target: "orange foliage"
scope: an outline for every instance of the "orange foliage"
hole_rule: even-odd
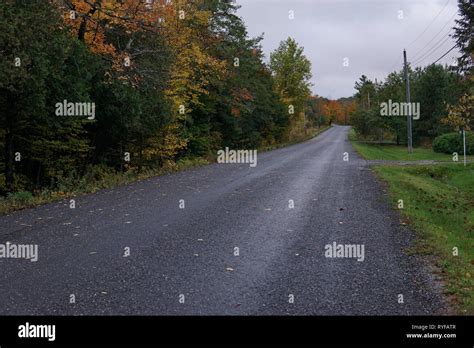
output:
[[[235,90],[231,92],[232,98],[232,102],[231,113],[233,116],[238,117],[241,115],[241,111],[247,102],[254,100],[253,96],[249,90],[245,88]]]
[[[71,29],[72,34],[76,36],[86,44],[90,49],[94,53],[105,56],[113,61],[113,70],[118,71],[123,71],[125,66],[124,61],[128,56],[127,51],[128,47],[121,48],[117,47],[115,43],[107,41],[106,35],[109,30],[119,29],[130,35],[132,41],[132,34],[141,31],[159,31],[160,27],[160,23],[172,10],[172,5],[168,5],[164,0],[159,1],[155,0],[150,2],[139,0],[65,0],[67,6],[64,15],[64,21]]]

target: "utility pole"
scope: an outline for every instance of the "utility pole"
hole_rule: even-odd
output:
[[[403,52],[404,60],[404,76],[406,84],[406,102],[408,103],[409,107],[408,106],[409,113],[407,116],[407,134],[408,148],[408,152],[411,153],[413,152],[412,139],[412,118],[411,107],[410,86],[408,74],[408,68],[407,61],[406,52],[405,48]]]

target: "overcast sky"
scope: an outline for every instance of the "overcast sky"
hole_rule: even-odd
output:
[[[241,7],[238,13],[244,20],[250,36],[254,37],[264,33],[263,48],[268,62],[269,53],[278,47],[280,41],[292,36],[304,48],[305,54],[311,61],[313,77],[313,93],[333,99],[354,95],[354,83],[363,73],[372,79],[382,80],[389,72],[402,67],[402,56],[403,48],[407,48],[408,60],[415,63],[414,66],[427,65],[440,57],[454,45],[453,39],[447,35],[453,32],[454,21],[457,17],[457,0],[236,0]],[[451,64],[459,52],[455,49],[439,62]],[[348,59],[348,67],[343,66],[344,58]],[[294,14],[294,19],[289,19],[291,10]]]

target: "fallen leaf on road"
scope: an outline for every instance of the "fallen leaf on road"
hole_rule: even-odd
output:
[[[226,271],[234,271],[234,269],[230,267],[228,267],[227,266]]]

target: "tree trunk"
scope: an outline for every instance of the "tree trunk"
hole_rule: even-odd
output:
[[[36,176],[36,189],[40,190],[41,188],[41,162],[38,161],[37,171]]]
[[[139,141],[139,158],[138,169],[138,173],[141,173],[142,168],[143,154],[143,136],[144,135],[140,134]]]
[[[14,188],[13,163],[14,159],[13,148],[13,135],[8,128],[5,138],[5,176],[6,188],[8,192],[13,192]]]
[[[92,16],[97,10],[98,9],[94,6],[89,10],[88,14],[83,16],[82,21],[80,27],[78,31],[78,39],[83,42],[85,42],[85,36],[87,29],[87,24],[89,16]]]
[[[119,161],[120,165],[119,169],[122,174],[123,172],[123,165],[124,157],[123,157],[124,155],[123,150],[122,141],[120,141],[120,146]]]

